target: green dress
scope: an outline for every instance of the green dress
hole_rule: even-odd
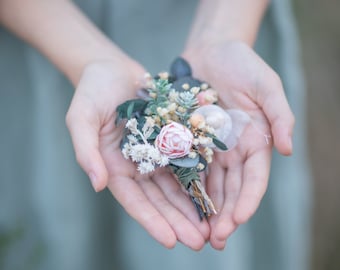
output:
[[[263,23],[256,46],[258,53],[280,74],[290,103],[297,119],[294,142],[295,146],[294,157],[284,158],[275,153],[272,168],[271,179],[268,190],[258,211],[248,224],[242,225],[230,239],[224,252],[214,251],[208,244],[201,252],[195,252],[179,244],[172,250],[167,250],[154,241],[142,228],[125,213],[107,190],[98,194],[93,192],[88,179],[76,163],[69,134],[65,126],[65,115],[72,97],[73,89],[67,80],[39,53],[0,28],[0,123],[1,127],[0,154],[0,269],[61,269],[65,270],[116,269],[122,270],[145,269],[187,269],[288,270],[307,270],[309,265],[311,183],[306,152],[305,133],[305,112],[304,83],[299,60],[298,41],[289,1],[277,0],[271,3]],[[169,64],[182,50],[197,3],[193,0],[180,1],[176,0],[150,1],[130,0],[121,1],[115,0],[75,1],[94,22],[123,49],[153,73],[167,69]]]

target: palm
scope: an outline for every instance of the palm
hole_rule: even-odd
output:
[[[96,178],[102,179],[97,187],[98,191],[107,185],[114,196],[131,216],[137,220],[152,236],[167,247],[172,247],[177,240],[194,249],[200,249],[204,244],[209,234],[209,228],[206,222],[200,223],[191,202],[181,190],[179,185],[167,170],[158,170],[152,175],[140,175],[132,162],[123,158],[120,148],[120,141],[122,137],[122,128],[115,127],[115,108],[121,103],[128,99],[135,97],[135,78],[120,65],[118,70],[112,63],[102,63],[96,66],[86,70],[80,82],[68,114],[68,123],[72,136],[79,163],[87,171],[86,165],[87,161],[81,158],[91,156],[97,156],[92,162],[93,166],[97,166],[96,170],[103,173]],[[96,140],[96,147],[99,153],[85,153],[81,152],[87,142],[80,143],[72,130],[81,130],[81,121],[89,122],[88,128],[83,127],[84,131],[91,133]],[[102,167],[98,161],[102,161]]]
[[[229,152],[217,153],[213,162],[210,167],[210,173],[207,180],[208,191],[219,210],[219,214],[210,219],[211,232],[210,241],[214,248],[223,248],[227,237],[236,229],[238,225],[247,221],[257,209],[266,189],[269,175],[271,155],[271,148],[264,135],[269,134],[273,131],[275,144],[282,153],[289,152],[282,143],[275,121],[277,114],[272,106],[279,104],[290,112],[284,97],[280,91],[280,82],[276,74],[247,46],[243,44],[230,42],[196,54],[204,56],[198,59],[188,55],[189,60],[193,65],[195,76],[209,82],[219,93],[221,107],[239,109],[249,114],[252,120],[252,124],[248,125],[235,148]],[[276,111],[280,111],[279,105]]]

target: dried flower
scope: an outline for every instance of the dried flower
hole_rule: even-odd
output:
[[[192,114],[189,120],[189,121],[192,126],[192,127],[197,128],[201,123],[205,122],[205,121],[204,117],[201,114],[195,113],[193,114]]]
[[[193,87],[189,90],[195,95],[197,95],[199,93],[200,89],[199,87]]]
[[[137,122],[136,118],[131,118],[133,119],[128,120],[126,124],[126,128],[130,130],[132,134],[138,134],[137,123]]]
[[[155,170],[155,167],[151,162],[143,161],[139,163],[138,167],[138,171],[142,174],[150,173],[151,172]]]
[[[184,126],[176,122],[172,122],[162,128],[158,136],[156,137],[155,144],[159,151],[167,156],[171,159],[179,158],[187,155],[190,151],[192,144],[193,136],[190,130]]]
[[[182,87],[184,90],[188,90],[189,88],[190,87],[188,83],[186,83],[182,85]]]

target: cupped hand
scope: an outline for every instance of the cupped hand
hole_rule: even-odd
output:
[[[256,211],[267,188],[270,168],[272,145],[276,147],[281,154],[288,155],[292,153],[292,144],[291,139],[294,122],[294,118],[287,102],[279,76],[246,44],[234,41],[230,41],[222,44],[216,44],[185,51],[183,55],[192,65],[194,76],[209,83],[215,89],[219,92],[220,105],[225,108],[231,108],[243,110],[251,117],[252,123],[248,125],[235,148],[228,152],[221,152],[217,153],[210,167],[207,183],[208,192],[219,211],[218,215],[211,217],[209,223],[211,228],[210,243],[215,249],[223,249],[230,234],[241,224],[246,222]],[[271,135],[270,142],[266,135]]]
[[[139,80],[144,77],[144,69],[134,62],[130,63],[124,62],[100,61],[88,65],[83,73],[76,90],[66,118],[67,125],[70,131],[78,162],[90,178],[95,191],[100,191],[107,186],[113,195],[130,215],[135,219],[158,241],[166,247],[171,248],[179,241],[193,249],[201,249],[209,237],[209,227],[207,222],[200,222],[192,203],[182,191],[180,186],[167,170],[158,170],[152,175],[140,175],[131,161],[124,159],[121,153],[120,144],[122,137],[122,127],[115,127],[115,111],[117,106],[128,99],[135,98]]]

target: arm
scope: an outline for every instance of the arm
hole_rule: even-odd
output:
[[[209,233],[209,228],[206,222],[200,223],[197,219],[192,204],[183,193],[178,192],[179,186],[170,174],[166,171],[160,171],[152,176],[142,176],[138,174],[133,164],[123,158],[119,147],[122,134],[122,130],[114,125],[116,106],[128,99],[135,97],[137,88],[136,82],[145,74],[144,69],[137,63],[125,54],[116,46],[87,19],[71,1],[61,0],[0,0],[0,22],[23,39],[35,47],[50,59],[72,82],[77,87],[66,118],[67,125],[70,131],[78,162],[90,178],[95,191],[101,190],[107,186],[115,197],[129,214],[134,218],[157,240],[165,246],[171,248],[179,241],[194,249],[201,249]]]
[[[212,246],[218,249],[224,248],[228,236],[241,224],[247,221],[255,212],[266,190],[269,176],[271,155],[271,147],[264,142],[264,138],[259,136],[258,127],[263,133],[271,134],[275,146],[281,154],[288,155],[292,153],[292,133],[294,122],[294,118],[286,99],[280,79],[276,73],[253,51],[252,46],[255,41],[261,20],[267,5],[267,0],[254,1],[250,0],[215,0],[209,1],[201,0],[183,56],[192,64],[194,76],[208,82],[219,92],[221,105],[228,108],[241,109],[249,114],[257,128],[249,126],[244,133],[238,146],[228,153],[218,153],[211,167],[207,182],[207,188],[219,210],[219,215],[210,219],[211,234],[210,239]]]
[[[192,29],[187,42],[187,49],[189,49],[197,43],[214,43],[229,40],[235,40],[242,41],[251,46],[254,42],[256,38],[259,26],[261,22],[264,13],[268,4],[268,0],[260,0],[256,1],[248,0],[210,0],[201,0],[192,27]]]
[[[63,0],[25,0],[24,2],[19,0],[0,0],[0,23],[6,27],[21,38],[35,47],[55,64],[57,68],[65,74],[75,86],[77,84],[86,65],[97,60],[111,60],[118,63],[129,62],[133,65],[137,65],[105,36],[95,25],[84,16],[78,8],[69,1]]]

